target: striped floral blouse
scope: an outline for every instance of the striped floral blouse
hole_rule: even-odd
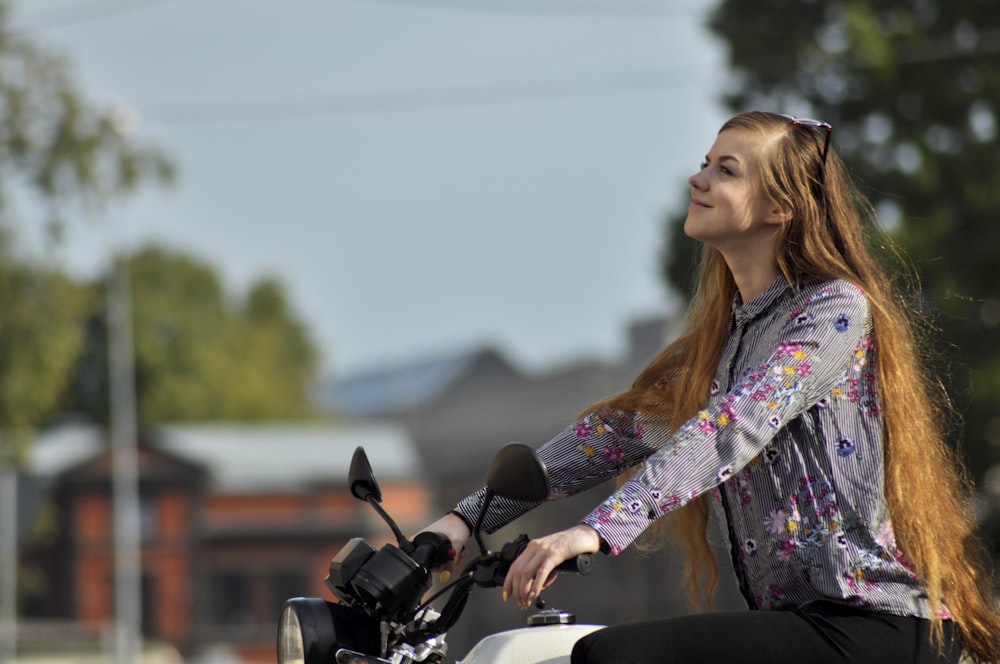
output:
[[[895,542],[883,488],[882,418],[876,393],[871,315],[868,300],[856,287],[842,280],[813,284],[794,290],[781,278],[750,302],[734,301],[730,336],[704,409],[671,436],[665,426],[644,415],[614,411],[587,414],[538,450],[549,470],[553,500],[571,495],[641,463],[635,475],[581,521],[597,529],[606,552],[618,554],[657,518],[709,491],[730,544],[734,568],[743,594],[752,609],[797,607],[815,600],[841,601],[884,613],[929,617],[930,611],[922,587]],[[498,499],[483,525],[489,533],[520,516],[535,505]],[[481,491],[459,502],[458,512],[473,520],[485,492]]]

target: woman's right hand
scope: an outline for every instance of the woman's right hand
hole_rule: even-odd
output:
[[[447,536],[450,540],[455,554],[452,560],[439,567],[441,582],[447,582],[457,563],[464,557],[466,544],[471,535],[468,527],[464,521],[455,514],[449,513],[430,525],[422,529],[422,531],[439,532]]]
[[[543,590],[552,584],[556,577],[555,568],[563,562],[581,554],[594,554],[600,550],[601,542],[600,537],[595,529],[585,524],[579,524],[566,530],[531,540],[514,562],[507,573],[503,588],[503,602],[512,597],[521,609],[526,609],[534,603]]]

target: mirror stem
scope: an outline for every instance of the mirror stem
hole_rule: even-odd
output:
[[[482,506],[480,510],[474,526],[473,534],[479,547],[481,555],[487,555],[489,552],[482,538],[481,529],[483,523],[489,507],[495,496],[494,490],[487,488]]]
[[[395,522],[381,506],[376,498],[369,494],[365,499],[378,513],[389,526],[396,538],[400,548],[405,549],[410,543]]]

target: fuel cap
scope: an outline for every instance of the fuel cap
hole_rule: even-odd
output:
[[[576,624],[576,618],[575,614],[557,609],[545,609],[528,617],[527,622],[528,626],[537,626],[559,624]]]

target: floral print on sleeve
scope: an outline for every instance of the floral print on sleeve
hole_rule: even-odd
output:
[[[539,455],[549,471],[550,489],[549,500],[561,499],[592,487],[642,462],[656,450],[647,439],[645,430],[634,414],[614,409],[605,410],[585,415],[539,449]],[[484,521],[484,531],[492,532],[533,508],[537,503],[525,503],[497,497]],[[473,521],[485,494],[484,489],[458,503],[457,509]]]
[[[857,350],[863,347],[866,336],[868,309],[864,296],[849,284],[839,283],[818,290],[792,310],[776,331],[767,360],[746,372],[727,393],[708,397],[707,407],[669,438],[664,430],[649,429],[647,437],[665,437],[640,471],[583,521],[596,528],[613,551],[620,551],[629,544],[660,514],[683,504],[719,484],[732,480],[749,461],[762,453],[777,431],[830,395],[836,385],[842,385],[845,368],[855,364]]]

